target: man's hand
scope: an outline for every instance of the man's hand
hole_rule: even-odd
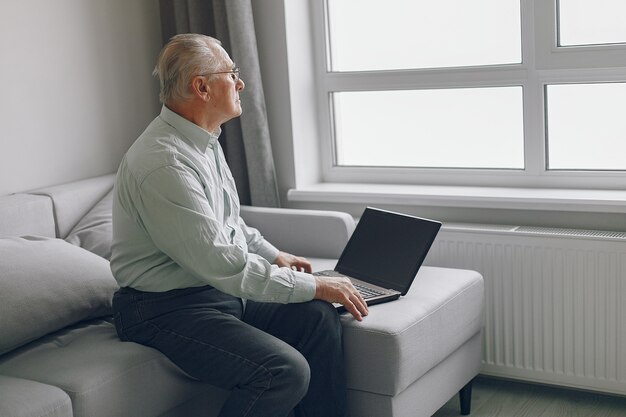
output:
[[[363,316],[368,315],[368,310],[367,305],[360,294],[354,287],[349,279],[344,277],[316,277],[316,292],[314,298],[323,300],[332,303],[338,303],[343,305],[357,320],[361,321]],[[312,268],[310,263],[305,257],[300,257],[281,251],[273,263],[281,267],[287,267],[301,272],[312,273]]]
[[[359,321],[368,314],[368,310],[367,305],[358,291],[354,287],[349,279],[344,277],[320,277],[316,276],[316,292],[314,298],[324,300],[333,303],[340,303]]]
[[[311,273],[312,271],[311,263],[304,257],[300,257],[281,251],[278,255],[274,262],[274,263],[280,267],[287,267],[291,269],[301,272]]]

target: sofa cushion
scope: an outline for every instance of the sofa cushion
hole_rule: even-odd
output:
[[[72,405],[69,396],[63,391],[56,387],[29,380],[0,375],[0,416],[5,417],[72,417]]]
[[[371,306],[368,315],[361,323],[348,314],[341,314],[344,335],[344,349],[350,389],[393,396],[399,393],[452,353],[481,330],[483,319],[484,287],[482,276],[476,271],[422,266],[419,271],[411,288],[406,296],[392,302]],[[320,259],[311,259],[314,270],[333,269],[335,261]]]
[[[97,319],[69,327],[16,350],[0,358],[0,374],[29,379],[56,386],[67,392],[73,403],[74,417],[120,417],[157,416],[200,394],[216,399],[211,401],[216,415],[226,395],[225,391],[198,382],[190,378],[158,351],[136,343],[120,341],[112,324],[105,320]],[[213,415],[207,412],[191,415]]]
[[[112,231],[112,209],[113,191],[111,190],[87,213],[69,233],[65,240],[70,243],[81,247],[106,259],[110,259],[111,255]]]
[[[76,224],[83,218],[88,211],[110,191],[113,185],[115,174],[105,175],[59,185],[52,186],[30,191],[29,194],[44,195],[52,199],[54,210],[54,215],[56,226],[56,237],[65,238]]]
[[[0,265],[0,274],[2,286],[0,293],[0,354],[6,352],[49,333],[79,321],[99,317],[111,313],[111,298],[118,285],[112,275],[107,260],[59,239],[39,237],[9,237],[0,239],[0,251],[2,258]]]
[[[13,195],[0,196],[0,237],[9,236],[36,235],[55,237],[55,224],[53,215],[52,202],[50,198],[45,196],[22,194],[11,194]]]

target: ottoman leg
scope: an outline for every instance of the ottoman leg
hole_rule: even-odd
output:
[[[471,380],[459,391],[460,407],[462,415],[469,415],[470,413],[471,406],[472,380]]]

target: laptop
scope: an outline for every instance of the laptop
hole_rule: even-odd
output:
[[[318,276],[344,276],[349,278],[362,295],[368,306],[394,300],[407,293],[433,242],[437,235],[442,224],[436,221],[380,209],[367,207],[342,253],[334,269],[313,273]],[[335,307],[344,311],[343,305],[335,303]]]

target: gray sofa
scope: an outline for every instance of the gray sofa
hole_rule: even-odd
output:
[[[113,174],[29,192],[0,197],[0,417],[137,417],[216,416],[227,392],[191,379],[156,350],[132,343],[119,341],[110,318],[110,298],[117,287],[105,259],[110,252],[110,209]],[[422,266],[410,292],[399,300],[371,307],[369,317],[358,323],[348,315],[342,315],[349,388],[349,408],[351,417],[407,417],[430,416],[460,390],[468,407],[471,379],[478,373],[480,364],[483,299],[483,281],[479,272]],[[315,269],[331,268],[354,228],[354,220],[345,213],[320,211],[242,207],[242,215],[248,224],[257,228],[279,248],[309,257]]]

